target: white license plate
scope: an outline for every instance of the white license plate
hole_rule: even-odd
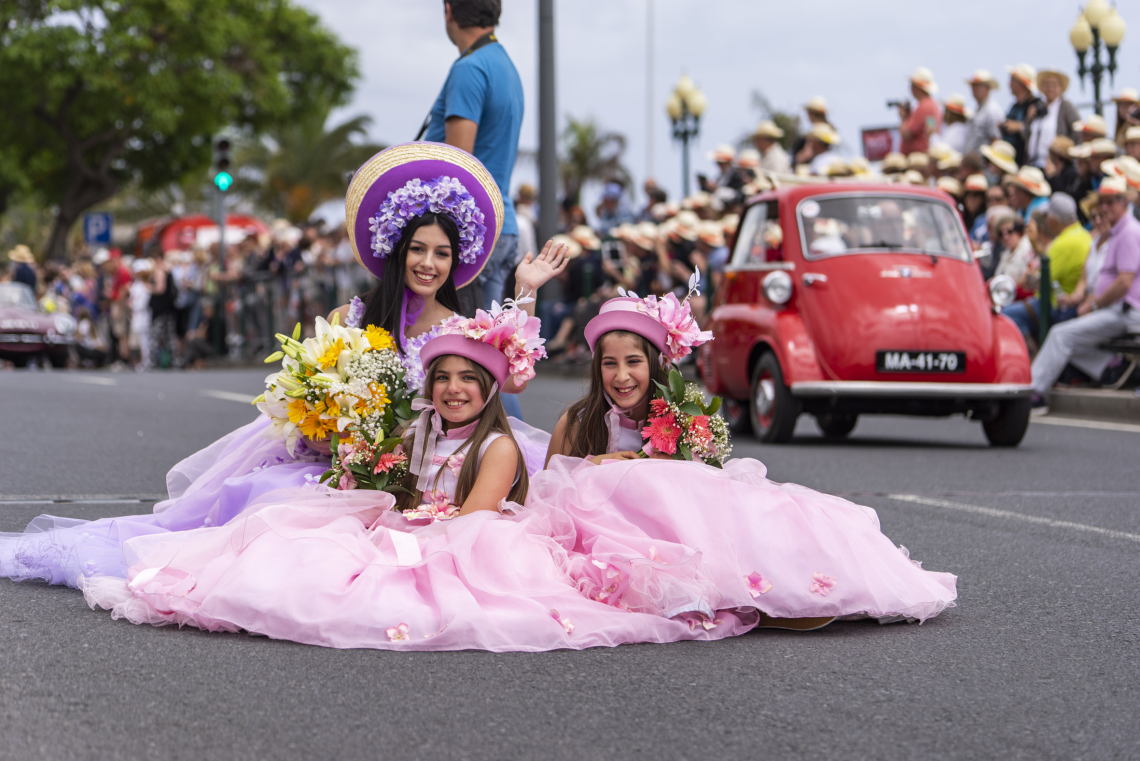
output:
[[[876,371],[888,373],[964,373],[966,369],[966,353],[959,351],[921,351],[899,350],[881,350],[876,352]]]

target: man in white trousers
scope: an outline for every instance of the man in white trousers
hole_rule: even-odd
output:
[[[1049,391],[1065,367],[1070,362],[1094,379],[1099,379],[1113,357],[1111,353],[1096,348],[1103,342],[1129,332],[1140,332],[1140,278],[1136,277],[1140,264],[1140,222],[1129,212],[1125,179],[1112,177],[1104,179],[1097,194],[1102,212],[1112,224],[1105,261],[1089,296],[1079,307],[1077,318],[1057,325],[1051,331],[1032,365],[1033,408],[1045,408]]]

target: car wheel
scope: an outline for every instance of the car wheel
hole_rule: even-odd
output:
[[[1031,403],[1029,399],[1017,399],[1001,403],[998,415],[991,419],[982,423],[985,434],[990,444],[996,447],[1015,447],[1019,445],[1025,434],[1029,424],[1031,412]]]
[[[749,402],[745,400],[739,400],[724,398],[720,412],[725,420],[731,433],[739,435],[747,435],[752,433],[752,424],[749,407]]]
[[[823,433],[824,437],[834,439],[843,438],[850,434],[857,424],[858,416],[854,414],[828,411],[816,414],[817,424]]]
[[[750,417],[754,435],[760,441],[766,443],[785,443],[792,438],[796,422],[801,410],[800,402],[793,397],[784,382],[781,369],[775,355],[769,352],[761,357],[753,373],[749,403]]]
[[[15,368],[26,368],[30,358],[26,355],[15,355],[10,360]]]

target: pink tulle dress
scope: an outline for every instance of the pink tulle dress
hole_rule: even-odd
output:
[[[461,433],[439,440],[430,477],[438,491],[413,520],[393,509],[392,495],[369,491],[334,491],[314,484],[267,493],[226,525],[132,538],[123,545],[130,566],[126,578],[96,575],[79,579],[87,601],[134,623],[191,625],[210,631],[243,631],[328,647],[433,650],[534,651],[725,637],[743,633],[756,624],[755,609],[714,611],[706,602],[720,597],[697,566],[694,552],[681,549],[671,561],[640,556],[621,557],[617,565],[572,549],[581,543],[565,511],[540,504],[531,510],[504,501],[501,513],[486,511],[437,521],[455,490],[463,438]]]
[[[683,561],[693,566],[695,576],[709,581],[706,599],[689,601],[692,608],[709,611],[739,610],[753,606],[773,617],[872,617],[883,623],[906,620],[922,622],[955,605],[956,576],[925,570],[883,534],[875,510],[800,486],[769,481],[763,463],[748,458],[730,459],[722,470],[697,462],[649,459],[605,462],[597,466],[583,459],[555,456],[545,470],[531,479],[528,509],[557,511],[572,520],[576,539],[571,549],[622,571],[642,558],[671,565]],[[611,452],[641,449],[640,429],[615,408],[607,416]]]

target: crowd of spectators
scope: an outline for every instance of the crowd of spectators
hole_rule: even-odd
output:
[[[146,254],[132,255],[116,248],[81,249],[69,264],[38,263],[26,246],[18,246],[9,255],[11,265],[1,277],[22,282],[32,288],[44,312],[70,314],[77,322],[74,362],[83,367],[148,368],[198,368],[211,358],[250,359],[273,350],[275,332],[290,332],[297,322],[311,327],[317,315],[323,315],[370,287],[368,273],[357,265],[343,228],[328,229],[320,222],[297,227],[279,219],[268,234],[250,234],[226,247],[224,259],[219,261],[217,244],[163,252],[156,244],[146,246]]]

